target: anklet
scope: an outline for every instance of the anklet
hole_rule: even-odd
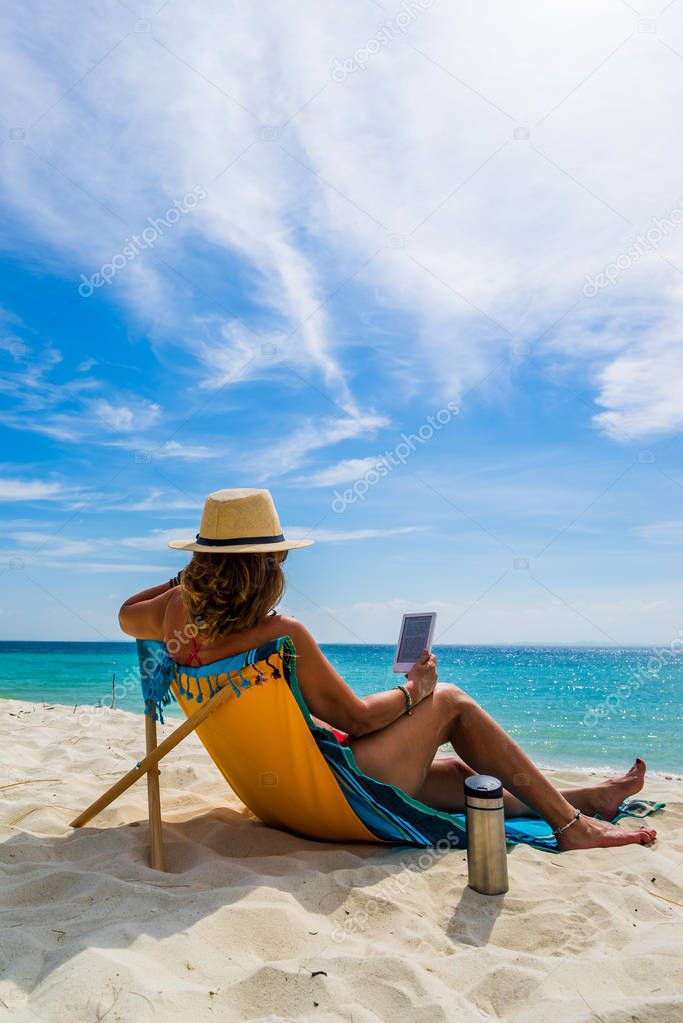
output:
[[[581,818],[582,814],[580,810],[576,810],[575,816],[566,824],[558,828],[552,829],[555,836],[559,836],[563,833],[573,825]]]

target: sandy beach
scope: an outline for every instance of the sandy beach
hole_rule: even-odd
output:
[[[667,809],[651,818],[660,835],[656,847],[551,855],[520,846],[509,855],[510,891],[505,897],[485,898],[467,889],[465,853],[320,844],[266,828],[252,817],[229,790],[193,736],[163,762],[161,780],[169,874],[156,873],[147,866],[146,788],[139,782],[82,831],[71,831],[68,821],[142,756],[144,742],[142,717],[120,711],[96,710],[89,725],[70,708],[2,700],[2,911],[0,1020],[61,1021],[345,1020],[359,1022],[404,1020],[600,1021],[604,1023],[674,1023],[683,1013],[683,780],[653,776],[643,795],[667,801]],[[578,784],[580,772],[553,772],[554,779]]]

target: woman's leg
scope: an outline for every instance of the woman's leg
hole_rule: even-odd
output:
[[[569,822],[575,814],[574,806],[543,775],[504,730],[463,691],[452,685],[438,685],[433,694],[420,703],[411,716],[406,715],[385,729],[351,740],[351,747],[361,770],[371,776],[399,787],[415,797],[425,783],[438,747],[448,740],[468,765],[478,773],[489,773],[499,777],[507,790],[549,822],[552,827],[559,827]],[[644,827],[635,832],[624,831],[609,824],[583,817],[561,836],[558,844],[563,848],[606,846],[650,842],[657,833]]]
[[[629,771],[620,778],[572,789],[560,789],[561,793],[570,804],[590,816],[598,813],[607,820],[611,820],[616,814],[619,806],[623,800],[638,793],[643,788],[646,764],[638,758]],[[464,783],[466,778],[478,773],[458,757],[441,757],[434,760],[427,773],[424,783],[415,795],[422,802],[438,810],[455,813],[464,811]],[[505,817],[510,818],[536,815],[535,810],[504,789]]]

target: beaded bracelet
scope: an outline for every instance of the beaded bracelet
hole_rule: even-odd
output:
[[[408,690],[405,685],[400,684],[396,684],[393,688],[400,690],[403,694],[406,702],[406,715],[412,715],[413,711],[413,702],[410,694]]]

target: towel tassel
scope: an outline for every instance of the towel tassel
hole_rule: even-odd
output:
[[[277,680],[277,679],[281,678],[281,673],[277,667],[271,664],[269,658],[265,658],[265,663],[271,668],[272,674],[273,679]]]

